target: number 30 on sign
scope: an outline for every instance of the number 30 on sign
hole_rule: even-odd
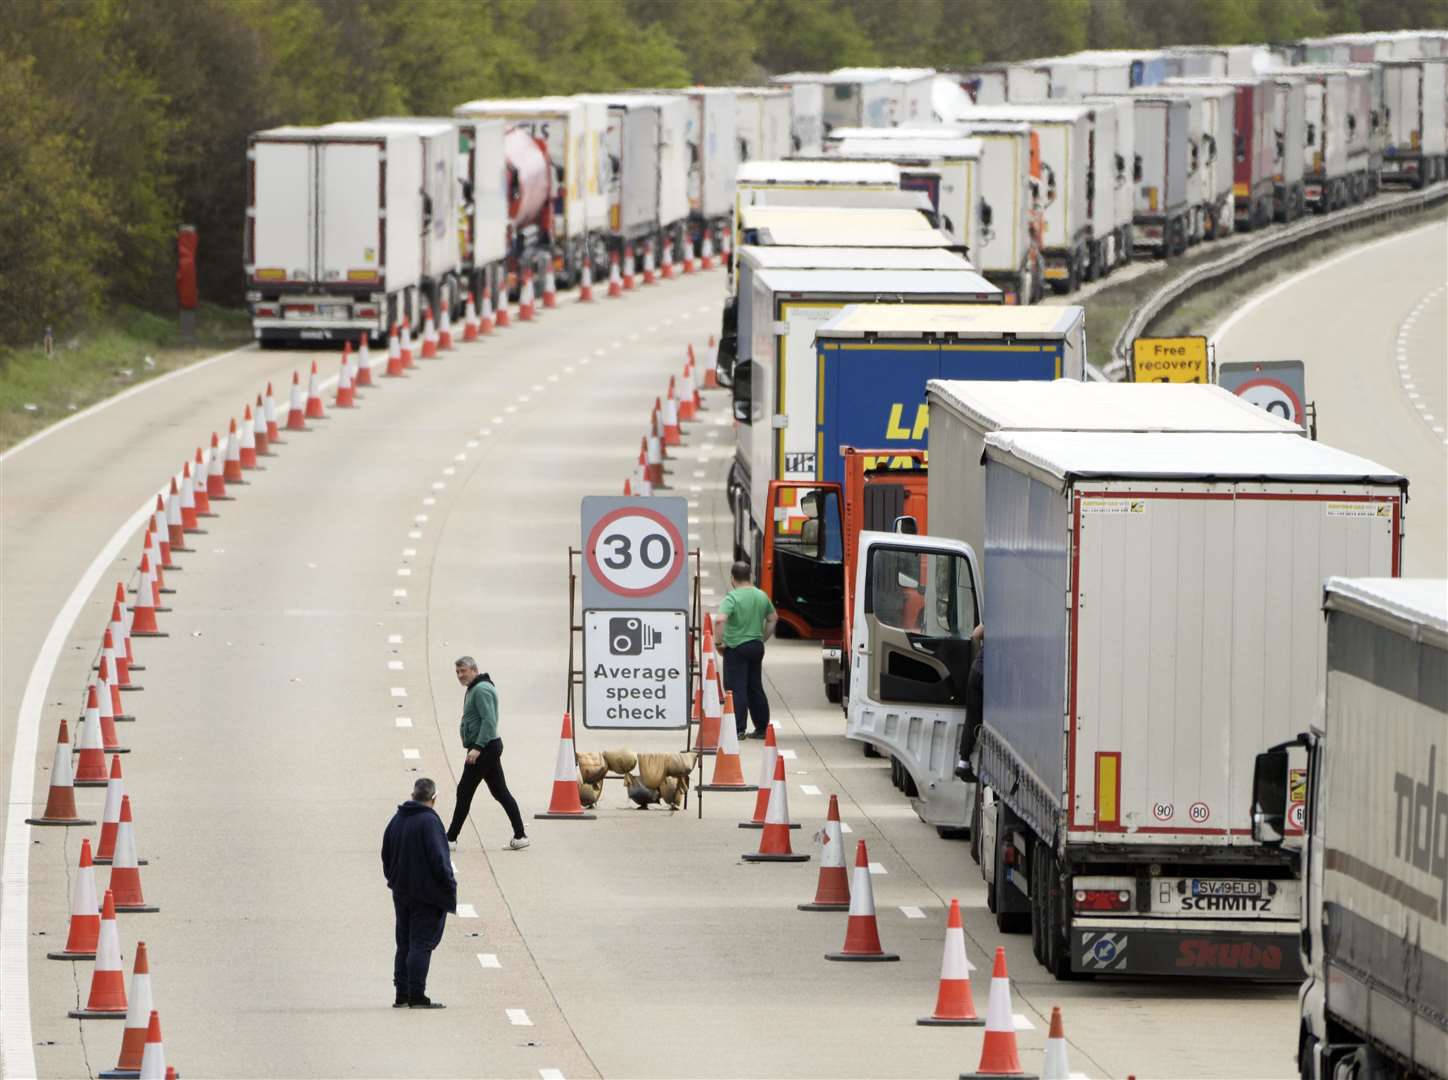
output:
[[[624,596],[637,597],[649,596],[666,589],[682,571],[684,543],[677,528],[666,516],[644,507],[629,507],[615,510],[603,516],[590,531],[584,554],[595,576],[606,589]]]

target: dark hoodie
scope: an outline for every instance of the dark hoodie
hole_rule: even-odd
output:
[[[388,885],[399,898],[428,904],[452,912],[456,912],[456,886],[444,828],[438,814],[424,803],[409,800],[399,805],[385,831],[381,852],[382,863]]]

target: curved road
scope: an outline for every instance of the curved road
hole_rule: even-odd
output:
[[[967,849],[919,823],[878,762],[862,758],[820,690],[817,647],[788,641],[772,646],[766,671],[789,764],[797,849],[809,851],[830,791],[884,873],[873,878],[882,936],[902,964],[825,965],[820,953],[839,947],[844,920],[794,910],[812,894],[818,866],[741,865],[758,835],[736,829],[753,796],[705,795],[704,816],[635,812],[614,782],[595,822],[530,822],[531,850],[507,853],[502,813],[482,794],[456,862],[466,917],[450,919],[429,985],[450,1009],[416,1016],[390,1010],[391,916],[376,857],[381,828],[419,773],[437,777],[446,814],[457,762],[455,656],[474,653],[499,683],[509,781],[528,815],[546,803],[564,698],[568,545],[577,543],[578,497],[621,489],[654,398],[716,326],[723,278],[715,272],[590,306],[571,303],[365,394],[361,407],[289,437],[181,559],[164,640],[136,642],[146,691],[125,696],[139,722],[121,727],[148,898],[163,910],[120,920],[124,956],[146,939],[169,1056],[183,1074],[230,1076],[941,1075],[975,1068],[979,1030],[916,1028],[934,999],[945,907],[960,896],[982,1012],[992,949],[1007,946],[1025,1066],[1038,1069],[1051,1004],[1064,1006],[1074,1069],[1089,1075],[1288,1076],[1297,1007],[1293,987],[1112,981],[1057,984],[1031,961],[1028,938],[997,935]],[[43,803],[57,718],[75,714],[116,581],[132,571],[140,537],[123,526],[166,475],[268,379],[281,386],[312,354],[245,351],[148,388],[1,459],[4,620],[0,670],[7,815],[24,816],[7,771],[29,724],[35,801]],[[1312,278],[1280,345],[1271,340],[1287,309],[1263,304],[1229,328],[1218,354],[1306,355],[1324,439],[1381,459],[1413,476],[1410,560],[1444,534],[1441,424],[1443,291],[1441,234],[1427,234],[1361,253],[1376,269]],[[27,848],[7,850],[4,929],[26,935],[25,966],[7,939],[0,1005],[29,1002],[30,1030],[11,1011],[4,1020],[6,1075],[32,1057],[41,1076],[86,1076],[114,1065],[121,1025],[64,1018],[85,994],[91,966],[44,959],[66,927],[70,878],[84,830],[30,830],[6,821]],[[691,523],[704,554],[706,603],[722,595],[731,535],[722,493],[732,443],[726,396],[715,392],[672,462],[671,488],[691,498]],[[581,748],[674,749],[677,736],[579,732]],[[1367,280],[1399,280],[1428,261],[1439,280],[1378,290],[1351,314],[1347,298]],[[1328,314],[1345,322],[1331,347],[1304,340]],[[101,792],[82,790],[81,810],[99,816]],[[1401,326],[1412,390],[1395,364]],[[759,749],[748,744],[743,768],[752,781]]]

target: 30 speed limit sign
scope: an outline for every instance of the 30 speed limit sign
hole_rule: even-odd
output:
[[[685,572],[687,525],[687,500],[677,497],[626,498],[593,496],[583,499],[581,518],[582,530],[583,608],[687,610],[689,606],[688,576]]]

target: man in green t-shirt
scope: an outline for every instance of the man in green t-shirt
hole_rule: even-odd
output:
[[[762,663],[764,656],[764,643],[774,632],[777,622],[777,614],[769,596],[751,583],[751,569],[747,561],[734,562],[731,571],[732,588],[721,603],[716,623],[716,635],[722,637],[725,687],[733,694],[736,728],[739,738],[751,737],[763,739],[769,724],[769,705],[762,682]],[[746,736],[752,714],[754,727],[751,735]]]

